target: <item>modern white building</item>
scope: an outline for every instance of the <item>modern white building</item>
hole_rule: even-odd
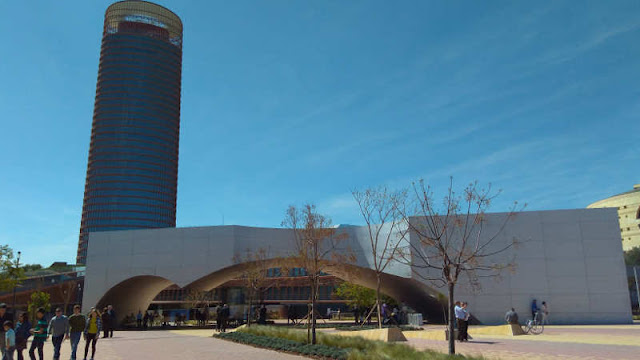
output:
[[[502,324],[506,310],[513,307],[526,319],[533,298],[549,303],[551,313],[550,319],[553,324],[584,324],[631,323],[632,319],[617,214],[614,209],[580,209],[570,210],[521,212],[509,222],[496,240],[495,245],[516,238],[520,245],[496,256],[495,261],[514,258],[516,266],[513,272],[504,271],[499,279],[480,279],[480,288],[471,289],[466,279],[462,279],[456,290],[456,300],[468,300],[473,316],[483,324]],[[113,304],[121,316],[146,309],[156,295],[170,284],[202,290],[210,290],[240,275],[244,265],[232,263],[233,256],[248,249],[265,249],[273,259],[289,254],[294,240],[292,231],[287,229],[234,226],[213,226],[207,227],[136,230],[90,233],[83,305],[87,307]],[[413,269],[406,264],[394,263],[383,276],[383,291],[424,314],[427,320],[436,321],[442,320],[442,307],[437,298],[439,292],[446,294],[446,290],[425,279],[427,270]],[[338,231],[347,234],[344,249],[352,251],[356,259],[354,264],[332,264],[330,271],[335,276],[370,287],[375,286],[375,274],[372,269],[372,257],[367,228],[359,226],[340,226]],[[497,229],[506,214],[497,213],[486,216],[486,235]],[[415,235],[411,235],[409,241],[417,242]]]

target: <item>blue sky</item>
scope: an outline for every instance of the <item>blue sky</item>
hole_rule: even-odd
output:
[[[528,204],[528,210],[580,208],[599,199],[631,189],[640,179],[637,168],[640,97],[640,3],[636,1],[540,1],[536,2],[412,1],[166,1],[158,2],[176,12],[185,23],[177,226],[217,225],[223,223],[256,226],[279,226],[287,204],[312,201],[336,223],[361,223],[349,190],[374,185],[405,186],[422,177],[442,193],[451,174],[459,188],[474,179],[504,190],[492,210],[503,211],[514,199]],[[0,80],[0,242],[23,252],[23,262],[49,264],[56,259],[74,262],[79,229],[103,17],[108,1],[0,1]]]

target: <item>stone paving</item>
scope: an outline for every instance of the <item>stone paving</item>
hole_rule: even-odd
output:
[[[640,325],[585,326],[547,326],[543,335],[530,335],[517,337],[488,335],[477,335],[469,343],[462,343],[456,342],[456,351],[461,354],[472,355],[481,355],[491,359],[501,359],[588,360],[613,359],[618,360],[629,359],[640,359]],[[445,341],[410,339],[409,343],[419,349],[433,349],[446,352],[448,347]]]
[[[593,360],[610,359],[614,360],[640,359],[640,324],[612,326],[548,326],[543,335],[518,337],[487,335],[478,335],[468,343],[456,343],[457,353],[472,355],[482,355],[488,359]],[[99,339],[96,360],[115,360],[146,359],[163,360],[174,359],[249,360],[256,359],[283,360],[304,359],[306,358],[229,342],[212,338],[212,330],[182,330],[166,331],[126,331],[116,332],[114,338]],[[433,349],[445,352],[448,344],[444,341],[417,339],[410,339],[408,344],[420,349]],[[61,359],[68,360],[70,353],[69,341],[64,341]],[[49,340],[45,347],[45,359],[52,359],[52,346]],[[84,351],[84,339],[79,345]]]
[[[212,338],[212,330],[163,331],[125,331],[115,332],[114,337],[106,339],[99,339],[97,343],[96,360],[132,360],[136,359],[171,360],[175,359],[186,360],[261,360],[265,359],[274,360],[301,360],[306,358],[253,347],[222,340]],[[67,339],[62,346],[61,360],[67,360],[70,356],[70,344]],[[46,342],[45,349],[45,360],[53,359],[53,347],[50,340]],[[79,355],[83,354],[85,341],[81,339],[80,344]],[[27,355],[26,351],[22,354]],[[82,359],[81,355],[78,360]]]

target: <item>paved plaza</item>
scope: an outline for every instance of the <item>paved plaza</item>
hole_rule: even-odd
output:
[[[473,340],[467,343],[456,342],[456,349],[458,353],[469,355],[482,355],[489,359],[576,360],[590,360],[613,359],[617,360],[640,359],[640,324],[629,325],[570,326],[546,326],[543,334],[520,336],[476,335]],[[410,339],[408,343],[420,349],[434,349],[447,352],[447,343],[443,341],[416,339]]]
[[[470,343],[457,343],[457,351],[463,354],[484,356],[488,359],[595,360],[606,359],[619,360],[639,358],[640,348],[640,324],[630,325],[600,326],[548,326],[543,335],[514,337],[490,335],[477,335]],[[158,360],[181,359],[243,360],[259,359],[282,360],[305,359],[301,357],[211,338],[212,330],[184,330],[158,331],[117,331],[114,338],[99,339],[96,360],[154,359]],[[434,349],[446,352],[447,346],[445,341],[410,339],[408,344],[421,349]],[[52,346],[49,340],[45,347],[45,359],[52,359]],[[63,344],[62,359],[67,359],[70,353],[69,342]],[[80,347],[84,350],[84,340]]]
[[[273,360],[301,360],[306,358],[253,347],[222,340],[211,338],[213,330],[201,330],[167,331],[157,330],[159,331],[116,331],[113,338],[99,340],[97,345],[96,360],[131,360],[136,359],[171,360],[175,359],[186,360],[262,360],[266,359]],[[69,359],[70,353],[70,343],[66,340],[63,344],[61,359]],[[45,349],[45,359],[50,360],[53,355],[53,347],[50,340],[46,342]],[[82,351],[84,351],[84,340],[81,340],[80,345]],[[83,359],[79,355],[78,359]]]

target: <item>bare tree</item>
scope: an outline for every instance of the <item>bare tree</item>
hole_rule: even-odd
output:
[[[253,303],[259,296],[263,292],[275,285],[274,279],[268,277],[268,269],[273,268],[282,271],[281,267],[274,267],[272,262],[268,258],[267,250],[261,248],[255,251],[246,248],[245,254],[236,254],[233,259],[234,263],[239,264],[245,264],[241,277],[244,282],[247,293],[248,305],[247,326],[251,325]]]
[[[308,341],[316,345],[316,321],[318,293],[321,275],[333,263],[351,263],[354,258],[351,251],[343,244],[347,234],[338,234],[337,229],[333,227],[329,218],[318,213],[314,204],[305,204],[301,209],[291,205],[287,210],[285,218],[282,222],[282,226],[292,229],[294,233],[294,243],[290,259],[291,265],[301,267],[306,270],[310,290],[308,325]]]
[[[68,307],[75,289],[77,288],[77,282],[75,281],[69,281],[62,283],[58,288],[59,294],[60,296],[63,300],[63,312],[67,312]]]
[[[200,290],[196,289],[189,289],[184,299],[190,306],[191,309],[196,309],[202,304],[206,305],[207,309],[209,304],[213,299],[213,290],[209,291]]]
[[[359,210],[367,226],[373,263],[377,282],[376,287],[376,303],[365,319],[370,317],[374,309],[377,311],[378,328],[382,328],[381,307],[381,295],[382,274],[395,258],[402,243],[404,233],[400,227],[403,222],[402,214],[399,209],[400,205],[405,203],[406,191],[390,191],[385,187],[366,189],[362,191],[353,190],[352,195],[358,204]]]
[[[472,287],[477,289],[480,285],[479,278],[499,276],[502,270],[514,267],[514,255],[509,256],[508,250],[517,245],[517,239],[497,240],[507,224],[523,206],[519,209],[516,201],[497,224],[488,225],[486,218],[486,211],[501,191],[493,192],[490,185],[486,188],[479,187],[477,181],[466,186],[460,196],[453,191],[453,180],[450,179],[449,188],[441,203],[434,199],[431,187],[425,185],[423,180],[413,184],[412,192],[415,196],[415,202],[402,208],[403,217],[408,226],[411,238],[408,244],[410,252],[403,252],[403,257],[411,266],[416,275],[440,287],[447,286],[448,309],[449,354],[455,354],[454,329],[454,290],[461,276],[466,275]]]

